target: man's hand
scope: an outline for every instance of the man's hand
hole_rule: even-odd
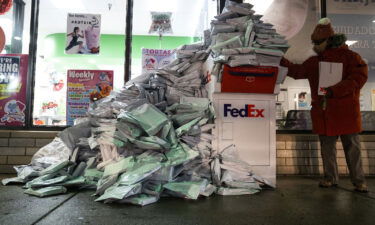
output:
[[[324,88],[325,96],[327,98],[332,98],[333,96],[333,92],[331,88],[329,86],[328,88]]]

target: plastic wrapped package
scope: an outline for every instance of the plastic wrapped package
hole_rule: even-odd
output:
[[[34,179],[27,182],[24,186],[24,188],[31,188],[31,185],[34,183],[40,182],[51,179],[57,176],[57,174],[55,173],[53,174],[48,174],[37,177]]]
[[[193,57],[198,50],[196,49],[188,50],[184,50],[180,49],[176,52],[177,58],[189,58]]]
[[[225,3],[225,7],[230,6],[237,6],[249,9],[249,10],[253,8],[253,5],[249,3],[238,3],[234,1],[228,0],[226,0]]]
[[[231,181],[224,182],[225,185],[231,188],[235,188],[248,189],[254,189],[261,190],[261,188],[259,184],[255,182],[250,183],[246,182],[232,181]]]
[[[119,185],[117,184],[112,186],[105,190],[104,194],[99,197],[100,198],[95,199],[95,201],[112,200],[120,200],[130,196],[138,194],[141,192],[142,186],[139,182],[138,184],[130,185]]]
[[[234,32],[232,33],[218,33],[215,38],[215,44],[216,44],[227,41],[235,37],[240,36],[242,37],[244,34],[243,32]]]
[[[137,120],[139,125],[144,129],[146,133],[152,136],[159,132],[164,125],[168,122],[168,118],[166,117],[164,113],[163,113],[154,106],[149,104],[144,104],[134,109],[129,112],[130,116]]]
[[[55,138],[52,142],[43,147],[37,151],[32,158],[31,163],[33,165],[42,165],[47,166],[59,163],[68,160],[70,156],[72,153],[72,149],[68,148],[63,141],[59,138]],[[80,139],[76,139],[77,141]]]
[[[224,14],[230,12],[230,13],[234,13],[240,16],[242,15],[246,16],[247,15],[253,15],[255,12],[256,11],[246,8],[236,5],[229,5],[225,7],[224,8],[223,10]]]
[[[16,166],[14,167],[17,172],[17,177],[25,181],[29,180],[31,178],[40,176],[39,172],[45,168],[36,166],[29,165],[25,165],[21,166]]]
[[[242,17],[241,17],[229,19],[226,20],[226,23],[233,25],[237,26],[236,27],[236,31],[237,30],[240,32],[245,32],[247,27],[246,28],[247,23],[250,19],[250,16],[244,16]]]
[[[215,35],[219,33],[228,33],[235,32],[236,30],[236,26],[234,25],[229,24],[225,23],[220,23],[222,24],[213,24],[212,26],[212,30],[211,35]],[[214,43],[216,43],[215,41]]]
[[[214,186],[215,185],[220,185],[221,181],[220,183],[221,173],[220,162],[219,158],[215,158],[211,163],[212,178]]]
[[[208,30],[204,30],[204,47],[206,48],[211,45],[212,42],[211,31],[207,29]]]
[[[234,188],[227,188],[221,187],[217,189],[216,194],[221,195],[225,195],[229,196],[234,195],[248,195],[255,194],[261,191],[257,190],[258,189],[252,189]]]
[[[126,199],[120,201],[120,203],[127,203],[135,205],[142,206],[148,205],[156,202],[160,199],[158,198],[160,197],[151,195],[143,194],[139,194]]]
[[[133,167],[134,163],[134,158],[132,157],[126,157],[128,158],[123,158],[118,161],[118,162],[107,165],[104,169],[104,172],[102,176],[105,178],[106,177],[116,175],[124,172],[129,168]]]
[[[256,58],[258,63],[264,66],[270,66],[279,67],[281,59],[281,57],[277,56],[273,56],[261,54],[256,54]],[[279,75],[278,78],[279,80]]]
[[[244,47],[242,48],[238,48],[226,49],[222,49],[221,54],[227,56],[233,55],[246,54],[255,53],[254,49],[249,47]]]
[[[116,174],[104,178],[103,176],[98,182],[97,185],[97,189],[95,193],[95,195],[102,195],[105,191],[107,189],[113,185],[114,184],[115,184],[118,178],[118,174]]]
[[[241,35],[234,37],[226,41],[218,43],[211,47],[213,51],[218,53],[222,50],[220,49],[229,48],[236,48],[243,47],[243,41],[241,37]]]
[[[72,150],[76,147],[76,143],[78,142],[80,137],[81,138],[83,137],[87,138],[91,136],[91,126],[90,122],[84,122],[86,123],[81,123],[73,127],[68,128],[59,133],[58,136],[60,140],[56,140],[56,137],[54,141],[58,142],[61,140],[70,150]],[[62,152],[62,149],[58,150]],[[58,147],[62,148],[61,146]],[[57,154],[52,154],[55,155]]]
[[[67,192],[67,190],[65,187],[61,186],[50,186],[52,187],[47,187],[36,190],[32,189],[27,189],[24,193],[31,195],[33,195],[39,197],[44,197],[54,195],[63,194]]]
[[[255,53],[269,55],[274,56],[278,56],[282,57],[284,54],[284,52],[280,50],[276,49],[259,48],[254,47],[253,50],[254,48]]]
[[[24,183],[25,181],[25,180],[19,177],[15,177],[11,178],[6,178],[2,180],[2,185],[4,185],[4,186],[9,184],[16,183]]]
[[[55,173],[69,165],[70,161],[68,160],[64,160],[66,161],[63,161],[59,163],[50,165],[50,166],[43,170],[39,172],[39,175],[42,176],[47,174],[51,174]]]
[[[142,193],[144,193],[150,195],[159,197],[161,194],[163,190],[163,185],[164,181],[158,180],[153,180],[154,176],[154,174],[151,179],[143,183],[142,188]]]
[[[208,184],[205,188],[203,192],[200,192],[200,195],[202,195],[206,197],[208,197],[212,195],[216,191],[217,187],[211,184]]]
[[[161,168],[161,166],[160,162],[148,162],[144,163],[135,163],[135,165],[120,176],[118,180],[118,183],[122,185],[129,185],[137,183],[145,179],[150,176]]]
[[[199,156],[199,153],[193,150],[187,146],[185,145],[180,145],[178,146],[173,148],[172,147],[170,151],[166,153],[166,157],[168,158],[168,162],[164,165],[176,166],[190,161]]]
[[[193,125],[194,126],[197,122],[199,122],[201,118],[199,117],[191,121],[176,129],[176,133],[178,137],[189,131]]]
[[[236,12],[231,11],[227,11],[227,12],[222,13],[219,15],[215,16],[216,19],[220,21],[226,21],[228,19],[235,18],[239,16]],[[235,27],[232,31],[228,31],[231,32],[235,30]],[[211,33],[214,34],[216,33]]]
[[[199,182],[171,182],[164,185],[163,187],[171,192],[170,194],[176,197],[180,197],[194,200],[198,199],[199,195],[201,191],[202,182],[205,182],[203,181]]]
[[[256,56],[251,54],[246,54],[248,55],[235,55],[231,56],[228,65],[231,67],[235,67],[245,65],[252,65],[256,66],[260,64],[256,61]]]
[[[44,187],[59,184],[65,182],[68,178],[68,176],[60,176],[58,177],[46,180],[41,180],[37,182],[32,182],[30,185],[30,186],[32,189]]]
[[[253,33],[254,26],[254,25],[253,21],[249,20],[246,24],[246,29],[244,39],[244,47],[248,47],[252,41],[251,39],[250,41],[252,35],[254,32],[254,35],[253,39],[255,39],[255,33],[254,31]]]

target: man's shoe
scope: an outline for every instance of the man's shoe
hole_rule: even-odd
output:
[[[361,184],[357,184],[356,183],[355,188],[354,190],[358,192],[364,193],[368,193],[368,188],[367,184],[363,183]]]
[[[336,187],[337,187],[337,184],[332,182],[332,181],[323,180],[319,182],[319,187],[325,188]]]

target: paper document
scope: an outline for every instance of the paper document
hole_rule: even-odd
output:
[[[332,86],[336,84],[342,80],[343,68],[343,64],[341,63],[321,62],[319,64],[319,84],[318,95],[324,95],[324,89],[322,88],[326,88]]]

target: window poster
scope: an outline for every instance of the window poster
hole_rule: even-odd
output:
[[[142,50],[142,73],[144,73],[151,72],[164,66],[167,65],[174,60],[175,50],[154,49],[150,49],[144,48]]]
[[[311,108],[311,97],[310,88],[308,87],[298,87],[294,88],[288,88],[288,94],[287,92],[288,100],[288,108],[291,110],[310,110]]]
[[[67,125],[70,126],[74,124],[74,120],[78,118],[86,117],[89,106],[92,100],[98,100],[105,97],[109,95],[113,88],[113,79],[114,75],[113,71],[95,70],[68,70],[67,77],[67,102],[66,106],[67,118]]]
[[[0,55],[0,126],[8,126],[16,127],[25,126],[26,95],[27,72],[28,68],[28,55],[18,54],[9,54],[7,55]]]
[[[65,53],[68,54],[99,54],[100,50],[100,39],[101,19],[101,15],[97,14],[77,14],[69,13],[67,20],[67,29]]]

